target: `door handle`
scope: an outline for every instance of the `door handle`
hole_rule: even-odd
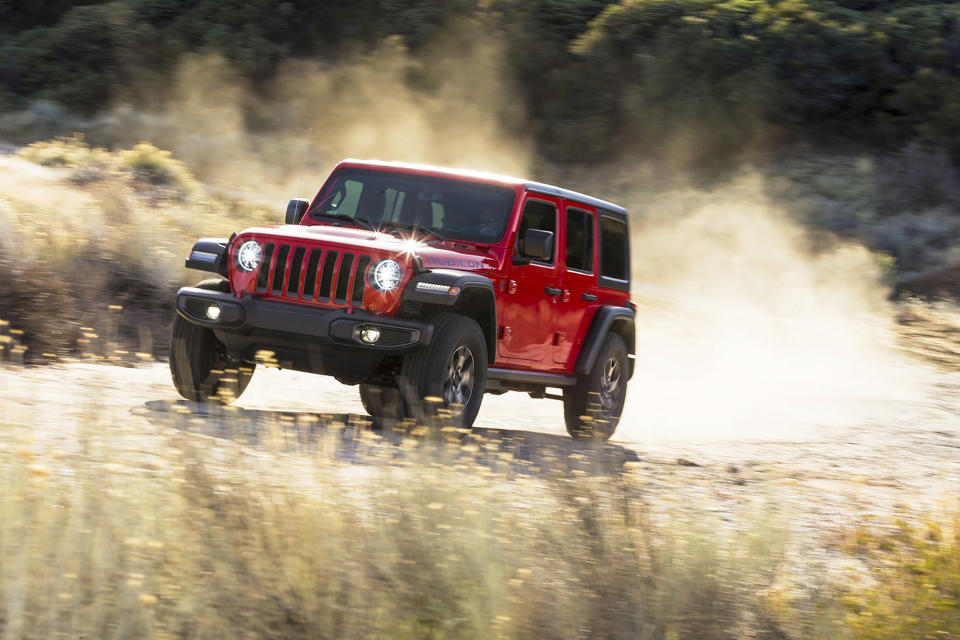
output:
[[[592,302],[597,300],[597,296],[595,294],[589,293],[583,293],[581,297],[585,301],[587,301]]]
[[[560,296],[562,293],[562,289],[548,286],[544,288],[546,294],[552,296]]]

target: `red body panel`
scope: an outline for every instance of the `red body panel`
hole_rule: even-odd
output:
[[[394,315],[400,307],[402,292],[413,274],[414,254],[420,258],[425,269],[454,269],[482,274],[493,282],[497,307],[498,338],[496,367],[567,374],[572,372],[578,352],[598,306],[603,305],[623,306],[629,298],[629,292],[597,287],[597,208],[584,203],[555,196],[527,192],[524,181],[488,174],[372,162],[344,161],[335,168],[356,168],[454,179],[511,188],[516,194],[505,236],[493,243],[438,241],[432,238],[403,239],[389,233],[337,225],[305,216],[299,225],[251,228],[242,232],[229,246],[230,286],[235,295],[249,294],[319,307],[362,308],[381,315]],[[513,265],[512,260],[524,201],[532,198],[556,204],[558,214],[554,264]],[[567,270],[565,263],[565,210],[570,204],[593,214],[593,265],[590,272]],[[264,285],[257,272],[241,272],[235,267],[234,252],[247,239],[275,245]],[[369,267],[385,257],[399,261],[404,271],[401,285],[387,294],[364,285]],[[332,254],[329,286],[323,297],[325,256]],[[282,265],[277,252],[282,245],[290,247]],[[318,192],[313,203],[323,200],[329,181]],[[335,295],[339,281],[346,294],[339,297]],[[561,289],[561,295],[548,295],[547,288]],[[596,296],[596,300],[585,300],[584,294]],[[311,265],[313,254],[319,262]]]
[[[539,370],[547,370],[553,368],[551,353],[553,344],[557,314],[557,298],[547,294],[546,289],[557,286],[559,281],[556,251],[553,264],[535,262],[527,265],[507,265],[508,283],[502,301],[501,325],[501,339],[498,345],[499,356],[518,365]],[[560,208],[560,202],[557,198],[536,194],[528,194],[518,203],[508,236],[516,240],[520,215],[527,201],[535,200],[552,204]]]

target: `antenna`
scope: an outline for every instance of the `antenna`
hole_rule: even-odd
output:
[[[303,161],[301,172],[300,180],[297,191],[297,198],[301,195],[302,186],[308,154],[310,140],[312,131],[312,127],[309,128],[306,136]]]

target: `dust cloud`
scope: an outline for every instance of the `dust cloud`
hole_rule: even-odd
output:
[[[303,60],[284,63],[268,88],[253,92],[221,57],[184,57],[172,86],[157,92],[144,87],[130,91],[153,106],[147,110],[117,105],[105,126],[114,144],[130,144],[142,139],[170,149],[208,183],[252,199],[285,203],[290,196],[312,196],[335,163],[347,157],[427,163],[519,175],[527,173],[531,146],[522,131],[522,110],[503,71],[502,48],[493,41],[455,32],[433,45],[433,51],[413,59],[396,39],[388,40],[372,54],[334,66]]]
[[[877,262],[866,248],[812,235],[791,219],[785,208],[767,199],[760,177],[745,175],[721,188],[705,190],[681,189],[646,197],[633,206],[633,293],[638,306],[636,371],[617,438],[626,440],[697,439],[804,440],[828,433],[835,427],[868,427],[873,421],[904,411],[927,394],[925,371],[896,348],[895,315]]]

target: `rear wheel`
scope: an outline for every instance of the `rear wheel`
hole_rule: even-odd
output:
[[[406,417],[406,408],[399,388],[365,383],[360,383],[359,387],[361,402],[369,415],[380,418],[399,419]]]
[[[196,402],[230,403],[241,395],[249,383],[255,367],[255,363],[241,362],[230,358],[225,346],[218,341],[212,330],[194,324],[177,315],[174,320],[169,351],[169,364],[173,381],[177,390],[185,399]],[[197,288],[221,291],[228,291],[228,284],[222,280],[209,280],[198,283]]]
[[[622,337],[613,333],[609,333],[604,343],[591,371],[580,379],[575,387],[565,388],[563,397],[565,421],[568,432],[575,439],[586,439],[604,440],[609,439],[615,431],[619,421],[625,401],[628,369],[626,346]]]
[[[434,329],[432,344],[428,348],[406,355],[401,369],[400,388],[412,416],[427,423],[467,427],[472,425],[478,414],[485,388],[487,372],[487,346],[482,330],[474,320],[465,316],[453,314],[440,314],[432,318]]]

